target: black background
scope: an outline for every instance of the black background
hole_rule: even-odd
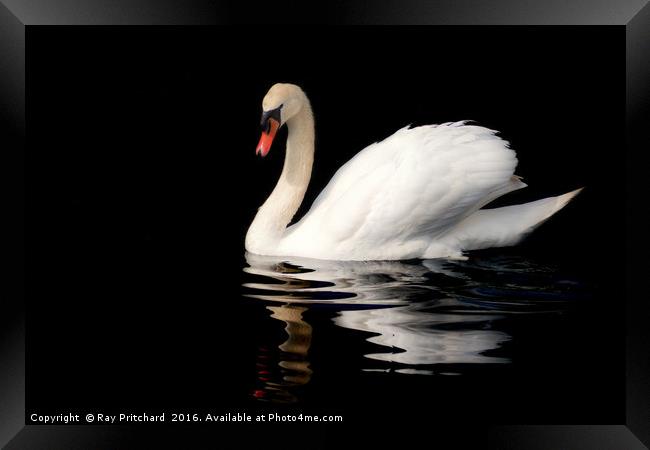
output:
[[[622,196],[623,192],[624,31],[612,28],[377,28],[372,30],[297,28],[277,33],[254,27],[234,30],[164,28],[154,29],[37,29],[29,33],[27,118],[31,128],[27,160],[27,285],[28,312],[27,411],[89,407],[216,408],[247,405],[246,396],[254,381],[255,350],[264,331],[253,327],[265,313],[259,305],[241,299],[243,236],[255,211],[275,184],[284,153],[277,143],[266,160],[255,158],[261,99],[269,86],[278,81],[299,83],[311,98],[317,125],[317,155],[307,206],[343,162],[367,145],[405,125],[471,119],[501,132],[519,154],[519,170],[529,187],[508,196],[503,202],[527,201],[587,186],[575,203],[546,224],[521,247],[522,251],[563,264],[597,284],[598,296],[567,329],[534,329],[516,345],[525,362],[489,379],[468,375],[437,386],[425,377],[409,379],[397,388],[386,389],[382,377],[362,379],[367,388],[360,393],[358,373],[328,373],[337,384],[324,386],[315,378],[307,404],[344,410],[428,405],[434,417],[517,423],[621,423],[623,416]],[[337,348],[350,342],[314,342],[315,368],[327,374],[327,361],[335,360]],[[549,355],[544,348],[564,349]]]

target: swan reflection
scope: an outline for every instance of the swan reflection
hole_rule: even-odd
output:
[[[512,338],[502,325],[503,319],[514,314],[552,313],[562,311],[569,300],[577,298],[581,293],[581,284],[562,279],[555,269],[514,256],[484,256],[465,261],[435,260],[399,261],[327,261],[310,259],[266,257],[246,253],[245,296],[265,301],[271,318],[283,322],[287,339],[269,351],[259,377],[262,388],[255,391],[258,398],[289,402],[298,400],[295,391],[309,382],[312,376],[309,360],[309,351],[313,334],[319,334],[304,318],[306,313],[327,317],[338,327],[359,332],[368,343],[360,356],[371,366],[363,370],[409,374],[437,374],[450,372],[449,365],[470,364],[501,364],[511,361],[501,346]]]
[[[247,253],[245,258],[249,266],[243,269],[246,273],[262,277],[259,282],[245,282],[243,286],[252,289],[245,295],[263,300],[305,304],[330,303],[361,305],[394,305],[407,303],[410,298],[432,289],[426,284],[427,280],[426,275],[431,272],[430,268],[420,263],[412,263],[396,261],[337,261],[294,258],[290,259],[255,255]],[[437,264],[433,260],[428,263]]]
[[[292,305],[284,305],[280,306],[267,306],[267,310],[272,311],[271,318],[284,322],[286,333],[288,337],[283,343],[277,346],[279,353],[275,358],[270,357],[273,353],[266,347],[260,348],[257,365],[258,369],[258,379],[262,384],[261,388],[254,391],[254,396],[261,400],[269,400],[277,402],[293,403],[298,399],[290,392],[293,388],[307,384],[310,380],[312,372],[307,361],[307,355],[311,344],[312,332],[312,327],[302,319],[302,314],[308,308]]]
[[[493,363],[508,362],[505,358],[488,356],[483,353],[497,348],[510,338],[506,333],[482,328],[489,328],[491,320],[495,320],[498,316],[487,318],[483,315],[442,314],[428,311],[427,307],[436,306],[424,303],[386,309],[343,311],[333,320],[341,327],[378,334],[369,338],[368,341],[397,351],[371,353],[364,355],[371,359],[413,365],[434,364]],[[449,303],[448,298],[438,303]]]

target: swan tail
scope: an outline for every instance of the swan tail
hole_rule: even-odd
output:
[[[454,230],[449,237],[455,241],[454,243],[463,250],[476,250],[494,247],[499,247],[515,245],[536,228],[569,203],[582,189],[581,188],[559,196],[546,198],[523,204],[491,209],[483,209],[476,212],[459,224]]]

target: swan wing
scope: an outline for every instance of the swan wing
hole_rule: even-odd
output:
[[[302,219],[287,230],[283,245],[285,253],[298,255],[305,250],[312,256],[328,259],[336,258],[387,259],[413,257],[424,257],[430,244],[494,198],[525,185],[513,176],[517,161],[515,153],[493,130],[462,122],[401,129],[386,139],[368,146],[339,169]]]
[[[491,209],[482,209],[472,214],[455,227],[452,233],[447,234],[444,240],[465,250],[474,250],[495,247],[499,247],[515,245],[536,228],[569,203],[582,189],[581,188],[559,196],[546,198],[527,203]]]

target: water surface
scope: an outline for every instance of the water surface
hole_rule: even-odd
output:
[[[262,335],[256,365],[258,384],[251,394],[255,399],[289,403],[298,403],[312,379],[319,375],[311,363],[311,342],[320,335],[327,335],[328,342],[335,342],[340,356],[340,370],[379,374],[397,374],[413,376],[445,376],[462,375],[477,366],[494,367],[518,363],[505,344],[517,338],[511,333],[512,323],[532,315],[542,321],[564,314],[570,307],[591,296],[587,284],[564,274],[556,267],[514,254],[486,253],[463,261],[451,260],[373,261],[368,262],[330,261],[296,258],[279,258],[246,254],[244,296],[259,302],[259,308],[266,308],[268,320],[275,326],[259,328],[269,331],[267,336]],[[277,329],[283,329],[284,335],[278,339]],[[360,338],[365,345],[357,345]]]

